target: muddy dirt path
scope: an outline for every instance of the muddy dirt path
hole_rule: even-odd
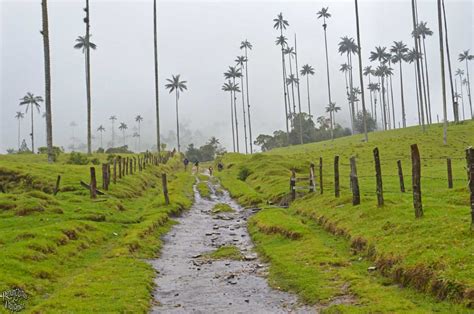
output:
[[[212,193],[209,199],[202,198],[194,186],[195,202],[191,209],[177,219],[178,223],[164,238],[164,245],[162,249],[160,258],[150,261],[158,273],[155,281],[157,288],[154,295],[156,305],[152,309],[153,313],[314,313],[315,311],[299,305],[295,296],[269,287],[265,278],[267,266],[259,260],[253,250],[253,245],[246,228],[246,221],[253,211],[244,209],[231,199],[226,191],[220,190],[216,193],[218,187],[209,183]],[[245,261],[217,260],[202,259],[201,255],[215,250],[222,245],[235,245],[245,257]],[[211,211],[216,203],[226,203],[233,208],[235,212],[214,214]]]

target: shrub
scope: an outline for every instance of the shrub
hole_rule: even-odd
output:
[[[98,148],[96,151],[96,153],[99,153],[100,154],[105,152],[104,148],[100,147],[102,148]]]
[[[100,160],[97,158],[93,158],[89,161],[94,165],[98,165],[100,164]]]
[[[69,158],[67,162],[68,164],[81,165],[86,165],[90,162],[89,161],[86,155],[78,152],[72,152],[71,154],[70,152]]]
[[[105,153],[110,154],[119,154],[128,153],[132,153],[132,152],[128,150],[128,146],[126,144],[125,146],[109,148],[105,151]]]
[[[246,181],[246,179],[253,173],[246,167],[241,167],[238,174],[238,179],[242,181]]]

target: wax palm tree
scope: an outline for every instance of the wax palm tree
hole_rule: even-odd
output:
[[[89,27],[88,20],[88,0],[87,1],[87,6],[86,11],[87,17],[85,18],[87,26],[87,32],[86,36],[80,36],[76,39],[76,43],[74,46],[75,49],[80,49],[85,56],[86,76],[86,82],[87,104],[87,137],[88,153],[91,154],[91,141],[92,131],[91,104],[91,91],[90,68],[90,49],[94,50],[98,47],[94,43],[90,41]]]
[[[362,57],[360,51],[361,47],[360,26],[359,19],[359,15],[358,0],[355,0],[355,6],[356,26],[357,46],[357,50],[359,69],[359,83],[362,89],[361,91],[362,101],[362,107],[363,129],[365,142],[368,142],[367,121],[367,112],[366,108],[364,92],[363,71]]]
[[[386,90],[384,80],[385,79],[384,70],[383,66],[387,63],[391,56],[387,51],[386,47],[377,46],[374,51],[370,51],[370,58],[369,56],[370,61],[379,61],[379,66],[376,70],[376,74],[381,80],[381,89],[382,93],[381,98],[381,103],[383,111],[383,117],[382,115],[384,127],[385,130],[390,127],[390,120],[387,116],[387,112],[386,111],[387,107],[385,95]]]
[[[309,81],[309,76],[315,74],[315,71],[313,67],[308,64],[304,64],[306,65],[303,65],[301,70],[300,73],[302,76],[306,76],[307,88],[307,97],[308,109],[308,113],[311,117],[311,107]]]
[[[317,13],[317,17],[318,19],[323,18],[323,24],[322,24],[324,32],[325,46],[326,65],[327,75],[328,95],[328,104],[332,104],[331,95],[330,79],[329,68],[328,54],[327,35],[327,25],[326,20],[330,18],[332,16],[331,15],[328,10],[328,7],[324,8],[324,7],[319,11]]]
[[[465,88],[468,89],[469,83],[469,81],[465,78],[463,79],[461,84],[467,87]],[[474,113],[472,109],[472,106],[470,106],[471,116],[473,120],[474,118]],[[469,91],[466,92],[468,92],[468,99],[470,95]]]
[[[352,54],[356,54],[359,52],[359,48],[355,42],[355,39],[345,36],[340,39],[338,51],[342,55],[346,54],[347,59],[347,63],[350,69],[349,72],[349,90],[353,90],[353,86],[352,63]],[[355,103],[351,102],[350,108],[352,116],[351,119],[352,133],[354,134],[355,130],[354,128],[355,122],[354,124],[355,114],[354,104]]]
[[[123,145],[126,146],[126,143],[125,138],[126,140],[125,132],[128,128],[127,124],[126,124],[123,122],[121,122],[119,126],[119,130],[121,130],[123,135]]]
[[[138,127],[138,151],[140,151],[141,147],[141,122],[143,121],[143,117],[141,115],[137,115],[135,118],[136,123],[137,121]]]
[[[24,115],[23,113],[18,111],[18,113],[17,111],[15,117],[18,121],[18,151],[20,147],[21,130],[21,121],[24,117]]]
[[[287,82],[288,84],[288,78],[293,75],[292,64],[292,60],[295,56],[295,52],[293,47],[289,47],[287,44],[287,46],[284,50],[284,54],[288,56],[288,61],[290,72],[289,76],[288,74],[287,77]],[[296,114],[296,106],[295,99],[294,84],[292,83],[289,85],[287,84],[287,90],[290,85],[291,85],[292,96],[293,110],[293,114]]]
[[[388,129],[388,125],[390,120],[387,114],[387,105],[385,101],[385,90],[386,92],[385,85],[386,77],[392,73],[392,69],[387,66],[388,65],[382,64],[376,68],[375,73],[375,74],[381,78],[382,99],[381,106],[382,104],[382,109],[384,125],[384,130]]]
[[[245,53],[245,71],[246,89],[245,87],[246,92],[247,108],[248,119],[249,135],[249,139],[250,153],[253,154],[253,144],[252,133],[251,122],[250,105],[249,98],[248,77],[248,50],[251,50],[253,47],[251,43],[246,40],[241,42],[240,49],[244,49]],[[243,84],[242,86],[242,91],[243,89]]]
[[[100,131],[100,140],[101,146],[99,147],[104,148],[103,143],[103,133],[105,130],[105,128],[101,125],[100,125],[97,130],[99,133]]]
[[[282,68],[283,89],[284,93],[285,115],[285,119],[288,141],[289,139],[289,127],[288,123],[289,115],[289,101],[287,101],[288,91],[287,92],[286,77],[287,77],[286,70],[284,54],[284,49],[287,44],[286,39],[283,35],[283,30],[285,30],[289,25],[288,21],[284,19],[282,13],[279,13],[275,19],[273,19],[274,24],[273,28],[280,31],[280,35],[277,39],[276,44],[281,46]]]
[[[408,49],[406,45],[401,41],[394,41],[393,45],[390,50],[392,53],[392,61],[394,64],[398,63],[399,65],[400,81],[400,87],[402,111],[402,124],[405,129],[406,126],[406,122],[405,105],[404,100],[403,81],[403,77],[402,64],[406,59],[406,54],[408,53]]]
[[[343,64],[342,63],[339,70],[343,73],[344,73],[345,81],[346,94],[346,98],[348,101],[349,111],[351,123],[351,127],[352,125],[353,120],[352,115],[351,104],[349,100],[350,93],[349,88],[349,83],[348,74],[352,68],[346,63]]]
[[[109,119],[111,122],[112,126],[111,131],[112,129],[112,145],[110,146],[114,147],[115,135],[115,133],[114,124],[117,119],[118,118],[114,115],[113,115],[109,117]]]
[[[156,138],[157,150],[159,154],[161,152],[160,125],[159,97],[159,92],[158,57],[157,31],[157,2],[158,1],[154,0],[153,5],[154,3],[153,10],[154,44],[154,65],[155,87],[155,100],[156,122]]]
[[[418,112],[418,117],[419,125],[424,125],[424,112],[422,102],[423,98],[421,97],[421,93],[420,89],[421,85],[421,80],[418,71],[418,67],[417,60],[419,61],[421,57],[421,53],[417,52],[415,48],[413,48],[407,52],[406,57],[406,62],[415,64],[414,65],[415,82],[418,80],[418,84],[415,83],[416,95]]]
[[[237,87],[236,81],[235,83],[236,78],[240,78],[242,75],[239,69],[235,67],[229,66],[229,67],[228,71],[224,73],[225,80],[226,79],[232,79],[233,85]],[[236,92],[234,89],[233,94],[234,98],[233,101],[234,101],[233,105],[234,111],[235,131],[235,135],[237,152],[240,152],[239,142],[238,121],[236,105]]]
[[[72,137],[71,135],[72,147],[72,151],[76,150],[75,149],[75,144],[76,140],[75,133],[75,128],[77,125],[75,121],[71,121],[69,125],[71,127]]]
[[[34,126],[33,109],[36,108],[39,114],[40,110],[40,102],[43,102],[43,98],[40,96],[36,96],[29,92],[21,99],[20,100],[20,106],[25,105],[26,107],[25,113],[27,113],[29,109],[31,112],[31,135],[30,133],[32,144],[32,153],[35,153],[34,144]]]
[[[368,88],[369,91],[373,98],[374,102],[374,107],[372,112],[372,116],[374,117],[376,124],[377,122],[377,95],[380,90],[380,85],[377,83],[369,83]]]
[[[453,73],[451,63],[450,53],[449,46],[448,32],[447,25],[447,21],[445,9],[444,0],[443,0],[439,3],[438,3],[441,8],[441,2],[442,4],[442,19],[439,21],[444,20],[445,39],[446,51],[446,55],[447,59],[448,67],[449,78],[451,91],[453,110],[454,118],[455,122],[459,123],[459,105],[457,100],[455,96],[455,90],[453,80]]]
[[[465,62],[466,70],[466,75],[467,89],[469,102],[471,114],[472,119],[474,119],[474,115],[472,107],[471,91],[470,84],[469,68],[469,64],[468,62],[474,59],[474,55],[470,54],[469,50],[466,50],[459,54],[458,58],[459,62]]]
[[[326,112],[329,113],[330,117],[330,123],[331,131],[333,132],[335,124],[335,113],[340,110],[341,110],[341,107],[337,106],[336,103],[332,103],[327,106],[326,107]]]
[[[423,45],[422,57],[421,62],[424,58],[424,71],[422,67],[421,75],[422,73],[422,79],[424,79],[424,75],[426,72],[426,107],[427,105],[426,111],[426,115],[428,116],[430,123],[432,122],[431,111],[430,90],[429,79],[429,75],[427,62],[427,58],[425,41],[427,36],[433,36],[433,31],[427,27],[427,22],[420,21],[417,26],[415,30],[416,37],[420,39]]]
[[[248,149],[247,140],[248,142],[247,133],[246,117],[245,110],[245,101],[244,88],[243,75],[240,75],[242,90],[242,94],[241,92],[242,98],[242,105],[243,119],[244,129],[245,147],[245,151],[247,155],[248,153]],[[238,56],[235,61],[236,63],[240,68],[240,72],[243,73],[243,71],[246,60],[245,56]]]
[[[166,89],[168,89],[170,93],[175,92],[176,100],[176,112],[177,134],[177,138],[178,152],[180,152],[180,144],[179,123],[179,113],[178,106],[179,94],[187,90],[187,84],[186,86],[187,81],[181,81],[180,78],[180,74],[176,75],[172,75],[172,78],[167,80],[169,83],[165,85]]]
[[[298,114],[300,129],[300,143],[303,144],[303,127],[302,116],[301,99],[300,86],[299,82],[298,59],[297,46],[296,33],[294,36],[295,47],[294,45],[295,59],[295,65],[296,83],[298,98],[298,104],[299,116]]]
[[[235,138],[234,117],[234,109],[233,111],[234,105],[234,99],[235,99],[233,94],[240,91],[238,84],[234,84],[230,79],[225,83],[223,84],[222,89],[224,91],[229,92],[231,100],[231,104],[230,108],[231,118],[232,133],[233,147],[233,151],[236,152]]]
[[[458,68],[455,73],[455,76],[459,77],[460,93],[460,97],[462,102],[462,106],[463,120],[465,120],[465,113],[464,100],[463,89],[463,85],[462,83],[463,79],[464,71]],[[456,88],[456,94],[457,92],[457,80],[455,80]]]
[[[371,76],[372,76],[374,71],[372,68],[372,66],[365,66],[363,70],[363,75],[368,77],[368,86],[372,83],[371,80]],[[372,117],[374,115],[373,111],[374,107],[373,102],[373,96],[371,91],[369,94],[371,106],[371,113]]]

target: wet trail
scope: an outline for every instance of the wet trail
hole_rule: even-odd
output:
[[[257,259],[256,254],[252,252],[253,246],[246,228],[246,220],[253,212],[242,208],[230,198],[226,190],[216,194],[217,187],[209,182],[212,193],[210,199],[202,198],[194,186],[195,202],[191,209],[177,219],[178,223],[164,238],[164,245],[162,249],[160,258],[151,261],[152,265],[159,272],[155,281],[157,288],[154,294],[156,304],[151,311],[155,313],[297,313],[308,313],[315,312],[298,305],[296,297],[290,294],[270,288],[267,283],[265,277],[267,266]],[[200,258],[201,254],[213,251],[224,245],[235,245],[245,257],[245,261],[217,260],[209,260]],[[235,212],[214,214],[211,211],[216,203],[226,203],[233,208]]]

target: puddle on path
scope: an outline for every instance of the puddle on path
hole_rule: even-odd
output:
[[[315,309],[309,309],[298,304],[296,296],[270,288],[265,279],[267,265],[258,260],[252,250],[253,246],[246,227],[246,220],[253,212],[242,208],[230,198],[226,191],[216,194],[216,186],[210,185],[213,192],[210,199],[201,198],[195,187],[195,202],[191,209],[175,220],[179,222],[164,238],[164,245],[159,259],[152,260],[151,264],[159,272],[155,281],[157,288],[154,293],[156,304],[152,309],[152,313],[310,313],[315,313]],[[239,248],[243,255],[247,257],[245,261],[215,260],[209,261],[196,257],[204,253],[213,251],[224,245],[234,245]],[[235,211],[230,213],[212,214],[211,211],[216,203],[225,203],[231,206]]]

